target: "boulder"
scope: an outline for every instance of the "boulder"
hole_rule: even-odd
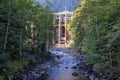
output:
[[[72,74],[73,76],[77,76],[80,75],[76,72],[73,72]]]
[[[72,69],[77,69],[77,66],[73,66]]]
[[[90,74],[89,79],[91,80],[95,80],[95,75],[94,74]]]
[[[98,66],[94,65],[93,64],[92,71],[96,72],[94,73],[99,73],[100,72],[100,68]]]
[[[68,69],[68,66],[64,67]]]

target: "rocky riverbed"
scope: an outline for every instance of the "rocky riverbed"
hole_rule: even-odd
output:
[[[77,79],[74,80],[78,80],[99,80],[97,75],[95,74],[98,73],[100,74],[99,71],[100,73],[99,69],[91,64],[86,64],[85,61],[85,55],[79,52],[73,51],[73,50],[69,48],[67,49],[55,49],[54,51],[54,49],[50,52],[57,55],[62,54],[60,55],[64,54],[62,55],[68,55],[68,57],[66,57],[64,56],[66,60],[64,60],[64,62],[68,61],[66,64],[67,66],[66,65],[67,71],[70,67],[71,72],[72,70],[74,71],[71,73],[72,75],[73,76],[77,78]],[[72,80],[74,79],[54,79],[57,80]],[[69,62],[72,63],[72,66],[69,67],[69,63]],[[69,59],[71,60],[66,59],[71,56],[72,56],[73,57]],[[72,62],[74,63],[71,62],[69,61],[74,61]],[[72,59],[73,58],[75,59]]]
[[[97,77],[96,73],[94,73],[98,70],[95,66],[93,69],[93,65],[87,64],[84,62],[85,56],[85,55],[81,54],[83,53],[73,51],[72,49],[68,48],[54,48],[49,51],[51,56],[52,56],[52,58],[47,60],[41,61],[43,62],[38,62],[25,68],[26,69],[22,72],[21,77],[22,75],[22,80],[100,80]]]

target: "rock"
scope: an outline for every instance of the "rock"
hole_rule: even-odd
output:
[[[92,70],[93,71],[97,73],[101,72],[100,71],[100,68],[95,65],[93,65]]]
[[[52,65],[47,65],[47,68],[50,68],[51,66]]]
[[[58,60],[59,58],[60,60],[61,56],[56,56]]]
[[[44,74],[41,75],[41,76],[36,79],[38,80],[47,80],[47,76]]]
[[[82,65],[81,64],[81,63],[77,63],[76,66]]]
[[[84,74],[85,77],[89,77],[91,75],[89,74]]]
[[[80,55],[80,60],[84,60],[85,58],[85,56],[84,55]]]
[[[72,69],[77,69],[77,66],[73,66]]]
[[[41,73],[37,71],[35,74],[39,74]]]
[[[81,75],[82,74],[85,74],[86,71],[84,70],[80,70]]]
[[[73,72],[72,75],[74,76],[78,76],[78,73],[77,72]]]
[[[107,80],[111,80],[112,76],[113,78],[114,73],[112,72],[109,73],[104,75],[103,78]]]
[[[46,71],[41,71],[41,74],[44,74],[45,72]]]
[[[95,78],[95,80],[100,80],[97,78]]]
[[[45,73],[43,74],[40,75],[42,76],[48,76],[50,74]]]
[[[69,68],[67,67],[69,66],[65,67],[65,68]]]
[[[89,77],[90,80],[94,80],[95,79],[95,75],[93,74],[92,73]]]
[[[39,74],[32,74],[36,77],[39,77],[41,75]]]
[[[87,68],[83,65],[81,65],[80,67],[79,65],[79,70],[85,70]]]

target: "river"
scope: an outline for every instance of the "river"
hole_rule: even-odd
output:
[[[55,59],[56,66],[55,64],[54,66],[49,68],[48,70],[51,74],[49,76],[48,80],[72,80],[76,78],[77,77],[73,76],[73,73],[78,71],[74,70],[76,69],[73,69],[74,66],[80,62],[72,55],[74,54],[66,53],[68,51],[53,51],[53,54],[57,55],[59,57]]]
[[[52,51],[51,49],[51,54],[57,56],[53,58],[55,59],[54,60],[45,62],[46,63],[37,65],[27,72],[27,74],[24,74],[24,76],[23,80],[79,80],[77,76],[78,76],[79,72],[76,68],[73,67],[81,62],[79,61],[81,60],[76,59],[75,55],[74,57],[74,52],[72,50],[68,49],[53,49]]]

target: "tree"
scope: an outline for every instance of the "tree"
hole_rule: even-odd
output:
[[[88,62],[92,64],[99,64],[99,66],[104,64],[104,69],[103,71],[104,75],[115,72],[115,73],[119,73],[118,67],[119,67],[119,47],[120,46],[119,44],[120,38],[119,40],[120,22],[119,24],[120,19],[118,19],[118,18],[120,14],[120,6],[118,5],[120,2],[120,1],[116,0],[112,1],[114,0],[83,0],[81,4],[79,5],[75,11],[74,17],[73,21],[71,25],[71,32],[73,29],[74,41],[74,47],[75,49],[83,52],[86,53],[87,57],[86,58],[86,62]],[[119,79],[118,75],[117,77],[113,76],[111,79],[114,77],[117,80],[117,79],[120,80]],[[117,69],[118,71],[114,70]],[[109,65],[109,69],[108,67]],[[102,77],[101,78],[102,80]]]
[[[0,38],[0,57],[2,57],[2,59],[0,59],[0,62],[1,62],[3,58],[3,63],[0,63],[0,72],[0,76],[4,76],[6,78],[12,78],[12,76],[16,70],[21,70],[24,68],[22,67],[28,64],[32,58],[28,56],[32,55],[33,57],[37,55],[41,56],[43,53],[47,52],[46,49],[51,43],[52,45],[52,37],[53,33],[52,32],[53,26],[52,22],[53,16],[52,12],[46,8],[43,7],[34,0],[3,0],[1,1],[0,2],[0,34],[1,40]],[[40,45],[40,52],[38,49]],[[42,53],[42,54],[39,54],[39,52]],[[1,54],[1,53],[5,53],[3,54]],[[7,60],[5,59],[6,57],[7,59]],[[43,50],[41,49],[44,48]],[[46,55],[45,53],[44,55]]]

